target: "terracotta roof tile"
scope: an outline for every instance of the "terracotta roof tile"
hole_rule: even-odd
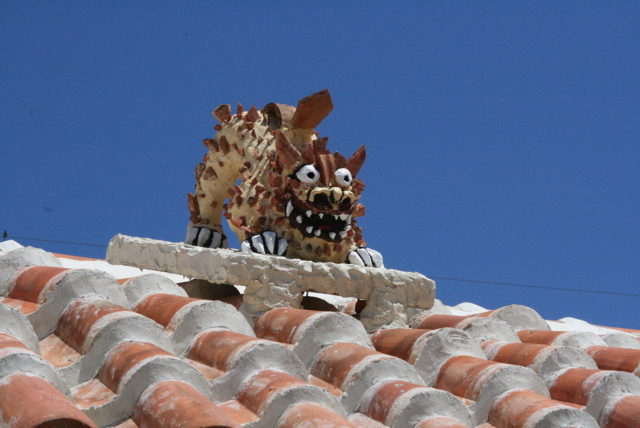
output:
[[[0,255],[0,416],[16,415],[9,426],[32,426],[43,423],[71,426],[115,426],[127,428],[183,426],[274,427],[417,427],[421,428],[452,427],[514,428],[574,426],[635,427],[640,416],[640,340],[629,332],[599,330],[598,335],[591,332],[555,331],[532,309],[519,305],[458,315],[421,312],[409,323],[413,328],[386,328],[369,335],[355,313],[356,299],[346,303],[313,297],[318,309],[278,308],[264,312],[252,325],[239,310],[244,296],[232,295],[234,304],[191,297],[166,275],[147,273],[118,280],[96,267],[105,261],[74,260],[73,269],[63,268],[53,255],[36,249],[19,248]],[[27,399],[38,405],[16,406]],[[571,324],[555,322],[553,328]]]
[[[73,428],[80,428],[97,427],[94,422],[71,402],[57,389],[47,381],[35,375],[17,373],[6,377],[0,381],[0,414],[5,424],[12,428],[44,426],[61,426]]]
[[[586,349],[586,351],[594,360],[600,369],[626,371],[640,376],[640,350],[636,349],[628,349],[603,346],[593,346]]]
[[[59,279],[57,276],[69,271],[69,269],[59,267],[39,266],[32,266],[25,268],[17,273],[10,284],[9,298],[35,303],[42,303],[39,297],[43,290],[54,285]]]
[[[604,428],[625,428],[634,426],[640,419],[640,396],[634,395],[627,395],[616,403],[614,407],[605,419]]]
[[[0,298],[0,304],[14,307],[19,310],[26,315],[35,311],[39,306],[35,303],[22,300],[5,297],[6,298]]]
[[[198,391],[186,383],[181,381],[166,380],[154,383],[138,399],[132,418],[140,428],[170,427],[177,426],[188,428],[213,427],[221,427],[238,428],[242,425],[236,421],[220,407],[216,405]]]
[[[336,428],[355,428],[356,426],[352,424],[345,418],[336,414],[317,404],[309,403],[302,403],[289,407],[278,421],[276,427],[279,428],[298,428],[296,427],[321,428],[329,427]]]
[[[511,390],[499,396],[493,405],[489,414],[488,421],[495,426],[508,426],[514,428],[564,426],[577,426],[586,428],[590,427],[597,428],[598,424],[584,412],[572,406],[567,405],[529,390]]]

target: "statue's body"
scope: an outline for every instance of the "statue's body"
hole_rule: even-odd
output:
[[[212,112],[220,123],[214,128],[218,131],[214,138],[203,140],[209,151],[196,167],[196,188],[194,194],[189,194],[190,221],[186,243],[214,248],[228,246],[221,224],[223,214],[228,220],[231,228],[238,236],[243,250],[317,261],[346,262],[367,266],[382,267],[382,256],[377,252],[366,247],[355,218],[364,216],[364,206],[357,202],[365,185],[356,176],[365,160],[365,147],[360,147],[348,160],[336,152],[332,154],[326,149],[327,140],[318,138],[314,129],[333,108],[329,93],[325,90],[300,100],[297,107],[271,103],[259,111],[253,107],[245,112],[240,105],[236,114],[232,114],[229,105],[221,105]]]

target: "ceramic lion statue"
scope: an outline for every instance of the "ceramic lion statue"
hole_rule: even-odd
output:
[[[327,138],[319,138],[314,128],[334,109],[329,92],[324,89],[299,101],[297,107],[272,103],[259,110],[252,106],[247,112],[239,105],[236,113],[232,114],[230,105],[220,105],[212,113],[219,123],[215,127],[217,133],[213,138],[203,140],[209,151],[195,169],[196,181],[195,192],[188,195],[190,220],[185,243],[212,248],[227,248],[228,242],[221,225],[223,215],[227,218],[231,229],[237,234],[243,251],[325,262],[345,262],[368,267],[383,267],[383,259],[380,253],[366,247],[356,219],[364,215],[364,206],[358,201],[365,184],[356,177],[366,158],[364,145],[347,159],[338,152],[332,153],[327,149]]]

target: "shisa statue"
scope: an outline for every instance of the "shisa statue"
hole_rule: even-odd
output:
[[[383,267],[383,258],[379,252],[366,247],[356,219],[365,213],[364,206],[358,201],[365,184],[356,177],[366,158],[365,146],[361,146],[351,157],[346,158],[337,152],[331,153],[327,148],[327,138],[319,138],[315,128],[334,109],[329,92],[324,90],[299,100],[297,107],[272,102],[260,110],[253,107],[246,111],[239,105],[234,115],[229,105],[220,105],[211,113],[218,121],[215,137],[203,140],[209,151],[195,169],[196,181],[195,192],[188,195],[190,219],[185,243],[212,248],[227,248],[228,242],[221,224],[223,214],[227,218],[231,229],[237,234],[243,251],[317,261],[347,263],[370,267]]]

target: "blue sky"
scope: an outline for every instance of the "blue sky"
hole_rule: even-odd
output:
[[[92,2],[4,2],[0,8],[0,96],[1,228],[11,235],[106,244],[115,233],[182,241],[188,219],[185,194],[193,189],[193,167],[206,151],[200,140],[213,134],[210,110],[222,103],[262,106],[271,101],[291,104],[314,91],[329,88],[336,108],[318,129],[334,149],[348,154],[364,143],[369,155],[360,176],[367,184],[364,197],[368,215],[361,221],[368,244],[383,253],[387,266],[431,275],[639,294],[640,257],[640,5],[636,2],[274,2],[195,2],[185,3],[139,2]],[[491,308],[516,303],[529,305],[551,320],[571,315],[598,324],[640,328],[639,297],[591,294],[438,280],[438,297],[448,304],[470,301]],[[104,258],[103,248],[23,241],[52,251]]]

